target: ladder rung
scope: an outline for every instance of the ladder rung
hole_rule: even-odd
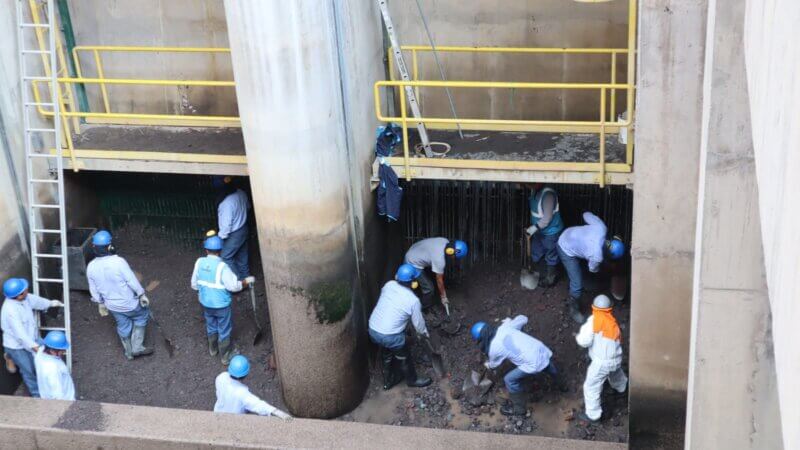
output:
[[[32,231],[35,233],[41,233],[60,234],[61,232],[61,230],[57,229],[33,229]]]
[[[61,259],[63,255],[59,254],[38,253],[34,253],[33,256],[36,258],[44,258],[57,259]]]
[[[58,180],[46,179],[29,179],[29,182],[32,183],[42,183],[57,184],[58,182]]]
[[[51,24],[47,23],[38,23],[40,24],[32,23],[21,23],[19,24],[20,28],[49,28]]]
[[[22,76],[23,80],[30,81],[52,81],[52,77],[38,76]]]
[[[59,156],[55,154],[43,153],[32,153],[28,155],[29,157],[40,158],[56,158]]]
[[[41,208],[60,209],[62,205],[56,204],[31,204],[31,207],[36,208]]]
[[[65,328],[63,327],[39,327],[39,330],[42,331],[65,331]]]
[[[23,104],[25,105],[23,106],[30,107],[35,106],[54,107],[54,103],[44,102],[28,102]]]
[[[56,131],[56,129],[36,128],[30,128],[25,131],[30,132],[46,132],[55,133]]]
[[[21,53],[26,54],[49,54],[52,52],[48,50],[22,50]]]
[[[40,282],[59,283],[63,283],[64,281],[63,279],[45,278],[39,278],[35,281]]]

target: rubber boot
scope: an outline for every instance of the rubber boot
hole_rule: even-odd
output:
[[[569,296],[567,300],[567,304],[568,312],[571,318],[578,324],[583,324],[585,320],[582,314],[580,313],[577,299]]]
[[[546,265],[545,271],[542,277],[540,277],[540,282],[539,284],[543,287],[551,287],[556,284],[557,276],[557,266]]]
[[[212,357],[213,356],[217,355],[219,350],[218,343],[218,334],[207,335],[208,341],[208,347],[209,353]]]
[[[219,353],[221,356],[221,361],[223,365],[227,366],[232,358],[237,354],[235,349],[231,342],[230,337],[219,341],[218,346]]]
[[[133,360],[132,346],[131,342],[131,338],[120,338],[123,347],[124,355],[127,360]]]
[[[418,377],[414,365],[412,358],[407,349],[404,348],[398,355],[395,355],[399,363],[407,384],[410,387],[425,387],[431,384],[432,380],[426,377]]]
[[[132,333],[131,341],[132,345],[132,355],[135,357],[149,355],[153,353],[154,349],[149,347],[144,347],[144,342],[146,334],[146,328],[142,326],[134,326]]]
[[[523,392],[517,393],[509,393],[510,402],[509,402],[502,406],[500,411],[503,415],[510,416],[525,416],[527,413],[527,394]]]
[[[585,411],[581,411],[576,415],[576,419],[581,422],[583,422],[589,424],[595,424],[599,423],[600,419],[596,419],[596,420],[590,418],[586,415]]]
[[[389,350],[385,348],[381,348],[382,367],[383,381],[384,379],[383,389],[388,390],[398,384],[403,378],[397,373],[394,354]]]

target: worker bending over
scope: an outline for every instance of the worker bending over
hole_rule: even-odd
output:
[[[531,220],[532,225],[527,228],[526,232],[531,242],[531,260],[538,266],[544,265],[544,269],[537,267],[536,271],[539,273],[539,284],[544,287],[549,287],[555,284],[557,275],[557,268],[559,261],[557,246],[559,236],[565,227],[561,218],[557,193],[554,189],[548,186],[542,188],[540,184],[534,184],[529,201]]]
[[[44,346],[39,349],[34,359],[40,396],[44,399],[68,400],[75,401],[75,390],[73,381],[68,369],[62,358],[69,346],[65,333],[61,331],[55,330],[48,333],[44,340]]]
[[[428,333],[419,300],[413,291],[418,287],[418,280],[421,275],[421,271],[409,264],[403,264],[398,269],[394,280],[387,282],[382,289],[378,302],[369,319],[369,335],[372,341],[380,347],[381,352],[384,389],[389,390],[404,378],[409,387],[425,387],[432,383],[431,379],[426,377],[418,378],[415,369],[405,338],[405,330],[410,320],[419,335],[427,337]]]
[[[216,395],[216,402],[214,406],[214,412],[241,414],[252,413],[264,416],[273,415],[285,421],[289,421],[293,418],[288,414],[278,409],[254,395],[242,381],[249,373],[250,365],[246,357],[237,354],[231,360],[227,370],[217,376],[215,381]]]
[[[425,271],[429,269],[435,276],[436,282],[443,306],[449,305],[444,282],[444,275],[448,257],[453,261],[465,257],[468,252],[468,246],[464,241],[458,240],[454,242],[442,237],[435,237],[421,240],[413,244],[405,254],[405,262],[422,271],[419,280],[422,307],[427,308],[433,305],[434,287],[432,280]]]
[[[154,349],[145,347],[144,343],[150,312],[149,308],[150,302],[143,288],[125,259],[115,254],[111,235],[108,231],[102,230],[95,233],[92,239],[93,250],[96,256],[88,265],[86,272],[92,301],[98,304],[98,309],[101,316],[107,316],[110,311],[116,322],[116,329],[120,339],[126,359],[131,360],[135,357],[152,354]]]
[[[205,239],[204,244],[207,256],[197,259],[191,278],[191,288],[199,291],[199,301],[203,307],[207,334],[209,354],[213,356],[221,353],[221,360],[224,365],[228,365],[236,350],[231,344],[232,322],[232,297],[231,292],[238,292],[255,282],[254,277],[249,276],[240,281],[228,265],[219,256],[224,247],[223,241],[217,236],[212,236]]]
[[[583,279],[581,259],[588,261],[588,270],[593,273],[597,273],[606,255],[615,260],[621,258],[625,251],[625,247],[620,238],[606,239],[607,227],[600,218],[589,212],[584,212],[583,219],[586,225],[570,227],[563,232],[558,240],[558,254],[569,278],[569,296],[567,300],[567,306],[569,314],[576,323],[583,324],[584,318],[579,309],[579,301],[583,291]]]
[[[46,310],[52,307],[64,307],[63,303],[57,300],[48,300],[36,295],[29,293],[29,282],[22,278],[10,278],[3,283],[3,293],[5,297],[0,313],[0,329],[2,329],[2,340],[5,353],[11,358],[18,368],[31,397],[40,397],[35,368],[34,356],[39,349],[39,332],[36,319],[33,310]]]
[[[625,393],[628,379],[621,366],[622,362],[621,331],[612,313],[611,299],[604,295],[599,295],[594,299],[592,307],[593,313],[582,326],[576,340],[581,347],[588,348],[591,360],[583,387],[585,406],[585,413],[581,413],[578,418],[585,421],[597,422],[602,416],[601,397],[604,382],[608,380],[613,389],[619,393]]]
[[[234,186],[231,177],[214,177],[212,183],[219,190],[218,197],[218,236],[222,239],[223,245],[221,257],[236,275],[239,281],[249,276],[248,234],[247,217],[250,206],[247,195],[243,190]]]
[[[523,385],[525,379],[541,372],[547,373],[560,391],[567,392],[567,387],[551,359],[552,351],[539,340],[521,331],[522,327],[529,321],[525,315],[518,315],[513,320],[509,318],[504,319],[499,327],[495,327],[482,321],[475,323],[471,329],[471,336],[478,344],[481,350],[488,358],[484,365],[491,370],[498,368],[506,359],[510,360],[516,367],[505,375],[504,382],[509,393],[510,403],[501,407],[501,414],[517,416],[526,414],[528,397]]]

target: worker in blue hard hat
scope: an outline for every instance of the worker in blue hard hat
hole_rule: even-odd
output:
[[[525,315],[518,315],[513,320],[509,318],[504,319],[499,328],[482,321],[475,323],[470,330],[472,338],[478,345],[482,353],[487,355],[487,360],[484,364],[487,369],[492,370],[496,369],[507,359],[513,363],[516,367],[504,376],[504,381],[509,394],[510,403],[501,407],[501,413],[510,416],[526,415],[528,398],[523,385],[526,379],[541,372],[547,373],[561,393],[569,389],[552,361],[552,351],[539,340],[521,331],[523,326],[529,321]]]
[[[92,246],[95,257],[87,266],[86,274],[92,301],[98,304],[98,309],[101,316],[107,316],[110,311],[116,322],[116,330],[122,345],[125,358],[130,361],[135,357],[153,354],[153,348],[145,346],[146,329],[150,314],[150,300],[141,284],[125,259],[116,254],[111,235],[107,230],[100,230],[92,236]]]
[[[0,329],[2,329],[2,341],[5,353],[16,365],[31,396],[36,397],[40,396],[35,369],[34,356],[40,347],[37,321],[34,315],[35,310],[41,311],[54,307],[64,307],[63,302],[56,300],[48,300],[36,295],[29,293],[29,284],[27,280],[22,278],[10,278],[3,283],[3,293],[5,299],[0,310]]]
[[[536,183],[531,186],[531,193],[529,201],[531,224],[525,231],[531,242],[531,252],[529,256],[537,267],[536,271],[539,275],[539,284],[544,287],[549,287],[555,284],[557,276],[557,269],[559,262],[557,247],[558,238],[564,228],[564,223],[561,217],[557,192],[551,187]]]
[[[625,254],[625,247],[621,239],[616,236],[607,240],[607,228],[604,222],[597,216],[589,212],[584,212],[583,218],[586,225],[570,227],[563,231],[558,241],[558,247],[559,257],[569,277],[569,296],[567,300],[567,306],[569,314],[576,323],[581,324],[585,321],[580,311],[580,299],[583,292],[583,277],[581,260],[586,260],[588,264],[588,270],[593,273],[599,272],[602,263],[606,257],[613,260],[619,259]]]
[[[422,271],[419,281],[421,294],[420,299],[424,309],[433,305],[434,285],[426,271],[430,270],[435,276],[436,282],[442,305],[448,308],[449,302],[447,296],[444,279],[445,269],[449,258],[452,262],[463,258],[468,255],[468,247],[465,241],[459,240],[452,241],[442,237],[434,237],[421,240],[413,244],[405,254],[405,263],[409,264]]]
[[[248,213],[250,206],[247,194],[241,189],[237,188],[233,178],[228,176],[214,176],[211,183],[217,190],[217,201],[218,229],[217,234],[224,244],[220,256],[241,281],[250,275],[249,267],[248,238],[249,230],[247,224]]]
[[[75,389],[73,381],[67,366],[62,359],[69,347],[69,343],[64,331],[54,330],[45,335],[44,344],[38,351],[35,357],[35,364],[40,396],[45,399],[67,400],[75,401]]]
[[[222,363],[227,366],[236,352],[231,342],[232,324],[232,297],[231,292],[238,292],[255,282],[255,278],[249,275],[240,281],[232,270],[220,256],[223,246],[222,240],[212,232],[208,234],[203,245],[207,255],[200,258],[196,261],[191,278],[191,285],[192,289],[199,291],[199,301],[203,307],[206,326],[209,353],[212,357],[220,353]]]
[[[293,418],[288,414],[278,409],[251,393],[248,387],[241,382],[248,374],[250,370],[250,364],[246,357],[241,355],[236,355],[231,360],[227,370],[216,377],[215,384],[217,398],[214,407],[214,412],[222,413],[245,414],[249,412],[263,416],[273,415],[285,421],[289,421]]]
[[[383,386],[385,390],[390,389],[404,379],[409,387],[426,387],[432,382],[430,378],[417,376],[413,361],[405,337],[405,331],[409,321],[419,334],[428,338],[428,333],[420,302],[414,291],[419,287],[418,280],[421,276],[421,270],[409,264],[402,264],[396,272],[395,279],[388,282],[383,286],[379,299],[369,319],[369,335],[372,341],[380,347],[382,362]]]

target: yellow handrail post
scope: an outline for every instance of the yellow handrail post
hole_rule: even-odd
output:
[[[93,52],[99,80],[100,79],[105,79],[104,73],[100,56],[99,52],[96,48]],[[105,111],[106,113],[110,113],[110,109],[108,95],[105,83],[100,83],[101,90]]]
[[[66,114],[62,114],[61,117],[64,130],[64,139],[69,150],[74,173],[79,171],[75,156],[74,146],[69,124],[69,119]],[[56,93],[61,111],[67,113],[61,94],[61,83],[56,83],[57,92]],[[56,123],[54,126],[58,126]]]
[[[600,165],[600,180],[599,184],[601,188],[605,186],[605,164],[606,166],[605,144],[606,132],[605,134],[606,110],[606,87],[601,88],[600,109],[599,151]]]
[[[408,132],[407,126],[405,89],[401,88],[400,91],[400,107],[402,128],[405,172],[405,177],[406,181],[410,181],[411,177],[409,155]]]
[[[616,89],[611,89],[611,94],[610,103],[611,101],[610,110],[610,121],[615,123],[616,119]],[[611,66],[611,84],[616,84],[616,72],[617,52],[612,53]]]

